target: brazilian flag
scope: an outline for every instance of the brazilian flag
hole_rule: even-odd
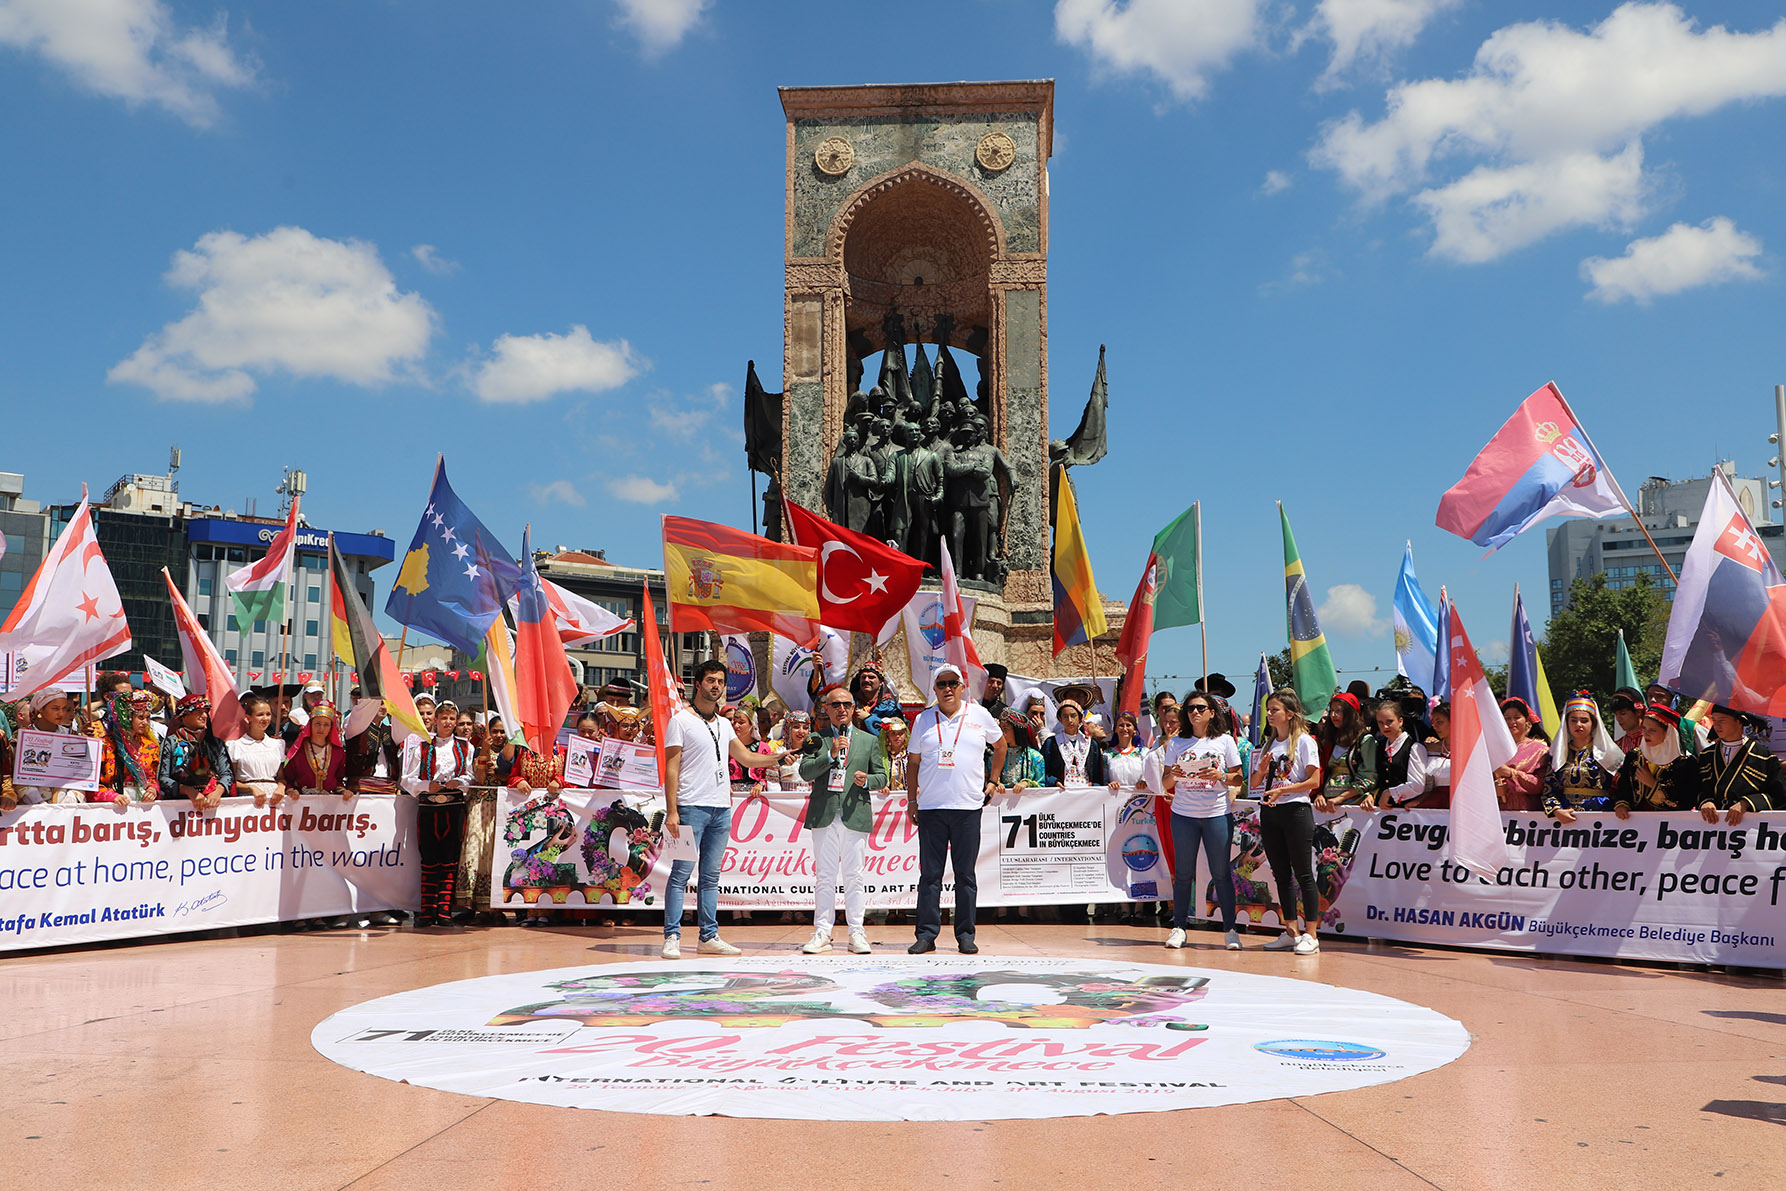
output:
[[[1294,688],[1309,718],[1315,720],[1325,713],[1326,705],[1339,684],[1325,637],[1319,625],[1303,566],[1281,500],[1278,504],[1282,526],[1288,631]]]

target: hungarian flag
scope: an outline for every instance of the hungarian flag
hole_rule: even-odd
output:
[[[1055,485],[1054,542],[1052,555],[1053,619],[1053,652],[1055,656],[1070,646],[1094,640],[1107,630],[1107,622],[1097,588],[1079,518],[1072,484],[1065,468],[1061,468]]]
[[[870,537],[837,525],[789,500],[785,503],[791,539],[800,546],[818,549],[818,601],[823,625],[842,631],[859,631],[875,635],[904,608],[918,590],[927,564]]]
[[[971,616],[965,613],[951,557],[946,541],[939,541],[942,580],[940,593],[943,613],[943,654],[946,661],[962,671],[969,692],[976,701],[982,696],[987,672],[981,662],[970,633]]]
[[[1786,582],[1743,511],[1721,470],[1716,469],[1693,540],[1686,554],[1669,620],[1659,682],[1694,699],[1705,700],[1738,710],[1776,717],[1786,715]]]
[[[642,618],[646,668],[657,770],[660,775],[666,774],[664,742],[669,720],[684,707],[680,683],[667,664],[658,631],[658,625],[648,583],[643,588]]]
[[[524,529],[516,631],[515,677],[517,696],[513,712],[519,717],[522,739],[537,756],[551,757],[555,748],[557,731],[576,697],[577,687],[555,619],[532,557],[529,526]]]
[[[264,557],[228,574],[224,584],[234,603],[237,619],[244,632],[257,622],[284,624],[285,593],[292,577],[299,499],[294,496],[286,524],[270,544]]]
[[[663,520],[665,578],[672,631],[712,630],[727,634],[763,630],[778,633],[806,646],[816,644],[819,635],[818,550],[780,543],[719,524],[666,515]]]
[[[1452,759],[1450,821],[1447,847],[1451,861],[1492,882],[1499,871],[1511,863],[1494,782],[1494,771],[1512,759],[1517,749],[1454,604],[1449,609],[1450,674],[1453,688],[1450,741]]]
[[[1319,625],[1303,566],[1281,500],[1279,507],[1283,541],[1288,633],[1291,655],[1292,681],[1298,697],[1310,719],[1319,718],[1337,686],[1337,677],[1324,634]]]
[[[382,706],[390,715],[393,737],[400,745],[412,736],[426,740],[432,733],[423,722],[412,695],[382,639],[371,616],[353,586],[345,564],[329,536],[329,566],[347,635],[347,648],[343,651],[359,676],[363,702],[350,712],[345,729],[346,736],[358,735],[376,718],[376,709]]]
[[[1145,677],[1146,658],[1154,625],[1160,566],[1157,556],[1150,554],[1146,568],[1130,602],[1122,631],[1116,646],[1116,657],[1125,668],[1118,711],[1139,715]]]
[[[0,653],[11,652],[15,655],[10,698],[20,699],[63,681],[88,665],[132,648],[132,638],[117,589],[96,537],[84,485],[82,501],[0,627]]]
[[[635,621],[625,618],[542,577],[539,580],[557,632],[565,647],[581,646],[617,633],[636,629]],[[519,592],[507,601],[510,614],[519,618]],[[499,618],[492,625],[501,623]]]
[[[183,598],[166,567],[162,571],[172,605],[190,691],[207,696],[211,705],[211,733],[220,740],[229,741],[245,733],[245,718],[231,671],[209,636]]]

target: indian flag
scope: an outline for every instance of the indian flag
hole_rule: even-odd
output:
[[[233,598],[238,622],[244,631],[255,622],[283,623],[285,595],[292,573],[299,502],[294,496],[286,524],[270,545],[264,557],[225,576],[225,588]]]

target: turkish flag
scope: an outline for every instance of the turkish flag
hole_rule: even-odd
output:
[[[438,681],[438,675],[435,670],[429,669],[421,672],[420,677],[422,684],[426,687],[434,687]]]
[[[818,590],[821,624],[837,630],[876,633],[891,619],[897,617],[919,588],[927,564],[876,539],[841,527],[788,500],[788,523],[796,545],[819,549]]]

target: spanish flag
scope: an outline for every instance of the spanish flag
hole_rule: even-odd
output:
[[[764,630],[777,633],[803,645],[814,646],[819,638],[818,551],[776,542],[723,525],[674,516],[663,517],[665,579],[672,631],[713,630],[727,634]]]
[[[1052,564],[1054,607],[1053,653],[1057,655],[1069,646],[1090,641],[1106,632],[1108,626],[1093,574],[1077,511],[1072,485],[1063,467],[1057,478],[1055,501],[1055,532]]]

